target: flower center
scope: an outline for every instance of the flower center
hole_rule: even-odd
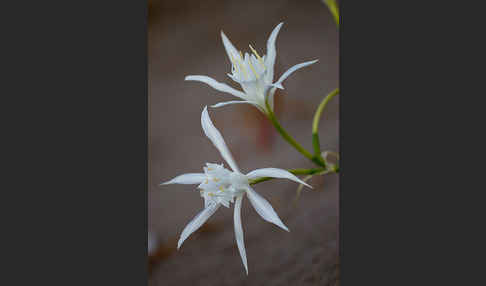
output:
[[[234,202],[234,197],[240,195],[245,191],[248,184],[248,180],[245,175],[228,170],[222,165],[207,163],[204,170],[206,178],[198,187],[200,190],[201,196],[204,198],[206,207],[210,203],[220,203],[227,207],[229,207],[230,202]]]
[[[250,44],[249,46],[253,54],[249,55],[247,52],[243,57],[242,51],[239,55],[230,55],[232,63],[232,78],[239,82],[257,81],[262,78],[262,76],[266,70],[264,60]]]

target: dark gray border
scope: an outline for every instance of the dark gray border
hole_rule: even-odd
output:
[[[463,134],[482,130],[482,121],[475,116],[484,112],[476,111],[468,96],[476,97],[482,86],[472,90],[473,78],[471,66],[484,56],[470,55],[477,46],[466,40],[480,34],[485,25],[475,25],[480,17],[472,17],[477,9],[468,5],[460,8],[453,3],[426,1],[417,2],[383,1],[341,1],[340,49],[341,53],[340,101],[341,203],[340,213],[341,265],[342,285],[476,285],[485,284],[481,269],[482,263],[469,258],[474,255],[482,262],[484,238],[465,229],[482,229],[484,219],[475,212],[482,208],[483,200],[470,200],[471,191],[477,193],[479,184],[471,183],[471,174],[482,169],[469,168],[468,158],[477,158],[479,152],[468,153],[475,141]],[[482,241],[475,245],[471,241]]]
[[[10,163],[5,156],[2,160],[10,170],[19,171],[17,176],[4,174],[3,179],[11,180],[12,186],[4,189],[3,202],[17,200],[17,204],[9,203],[13,208],[4,217],[12,228],[4,224],[2,241],[7,250],[1,253],[6,263],[1,280],[12,277],[1,285],[25,285],[38,284],[61,285],[147,285],[147,61],[147,1],[108,1],[48,2],[19,2],[19,10],[4,8],[5,12],[15,16],[6,21],[12,33],[3,37],[4,46],[12,49],[4,54],[8,59],[2,66],[9,70],[2,86],[11,85],[11,92],[2,92],[4,99],[15,100],[17,104],[3,104],[12,112],[4,122],[11,126],[12,134],[2,133],[3,141],[12,143],[5,150],[12,157]]]

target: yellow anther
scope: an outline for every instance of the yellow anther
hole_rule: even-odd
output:
[[[249,46],[250,48],[257,58],[261,65],[262,65],[263,69],[266,69],[265,64],[264,66],[263,60],[259,55],[255,49],[250,45]]]
[[[224,190],[222,186],[220,186],[219,189],[221,192],[224,192]]]
[[[215,178],[213,178],[214,183],[215,182],[217,182],[221,179]]]
[[[208,179],[205,179],[204,183],[207,184],[208,184]]]
[[[210,192],[210,193],[207,194],[210,196],[214,196],[214,194]]]
[[[206,170],[211,171],[214,169],[209,167],[209,168]]]

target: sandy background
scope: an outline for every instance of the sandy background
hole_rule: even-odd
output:
[[[220,38],[222,28],[235,46],[243,51],[249,51],[249,42],[261,53],[265,53],[267,39],[273,28],[281,21],[285,21],[277,40],[276,78],[294,64],[318,58],[320,62],[296,72],[284,82],[285,90],[276,91],[276,112],[282,125],[307,149],[311,150],[311,124],[314,111],[321,99],[338,85],[338,32],[331,16],[324,4],[317,0],[295,1],[215,1],[177,1],[151,0],[149,4],[148,52],[149,56],[149,177],[148,214],[149,232],[153,235],[152,254],[149,262],[150,272],[149,285],[339,285],[338,236],[339,210],[338,175],[315,177],[310,182],[316,189],[304,192],[295,205],[293,201],[298,184],[284,180],[273,180],[256,185],[254,189],[268,200],[291,231],[288,233],[262,220],[245,198],[243,203],[242,216],[250,276],[246,276],[235,242],[233,227],[233,209],[220,208],[207,225],[187,239],[180,251],[175,251],[176,242],[183,228],[203,208],[203,200],[192,185],[157,186],[161,182],[185,172],[201,172],[205,162],[222,163],[222,158],[203,133],[200,124],[200,116],[203,106],[237,98],[214,90],[201,83],[184,81],[185,75],[196,74],[207,75],[237,87],[226,75],[231,69]],[[209,109],[211,118],[224,137],[241,169],[245,172],[262,167],[295,168],[314,167],[277,135],[273,128],[255,108],[245,105],[232,105],[217,109]],[[328,105],[320,124],[322,150],[338,151],[339,96]]]

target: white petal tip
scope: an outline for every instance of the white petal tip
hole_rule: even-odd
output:
[[[283,90],[284,88],[281,83],[277,83],[275,84],[271,84],[272,87],[278,88]]]
[[[223,30],[221,30],[221,33],[220,33],[223,40],[223,42],[228,41],[229,41],[228,37],[226,36]]]
[[[198,76],[196,75],[186,75],[186,78],[185,76],[184,80],[191,81],[199,81]]]
[[[314,188],[310,185],[299,179],[298,181],[300,184],[305,186],[311,189],[312,189]]]
[[[284,230],[288,232],[290,232],[290,230],[281,222],[276,222],[274,221],[273,223]]]
[[[159,185],[161,186],[171,184],[173,184],[173,180],[168,180],[170,181],[161,182]]]

